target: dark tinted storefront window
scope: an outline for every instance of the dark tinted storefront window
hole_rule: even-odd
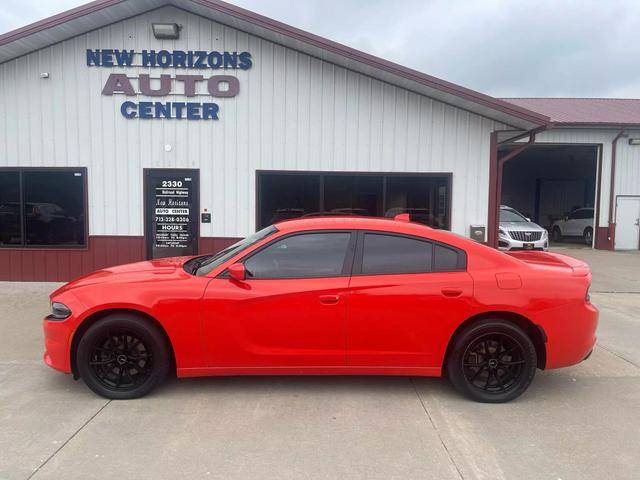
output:
[[[304,216],[322,214],[337,215],[341,214],[392,217],[402,213],[410,213],[412,221],[417,221],[435,228],[450,229],[450,193],[451,175],[423,175],[365,174],[307,173],[303,174],[274,172],[258,172],[258,228],[262,228],[278,221]]]
[[[386,209],[385,216],[392,217],[400,213],[410,213],[413,221],[418,221],[437,229],[449,229],[448,208],[448,179],[444,177],[394,176],[388,178],[386,184]]]
[[[20,177],[18,172],[0,171],[0,245],[17,245],[21,244],[20,208]]]
[[[320,211],[320,178],[316,175],[304,175],[274,174],[261,177],[259,186],[261,203],[261,210],[259,216],[259,222],[262,228],[274,223]]]
[[[85,221],[85,170],[57,169],[46,170],[42,169],[25,169],[16,171],[12,170],[0,171],[0,185],[2,189],[2,205],[0,205],[2,245],[37,247],[84,246],[86,242]],[[5,193],[4,188],[6,184],[11,186]]]
[[[383,194],[382,196],[383,182],[383,176],[361,175],[327,175],[324,179],[324,211],[331,213],[338,214],[377,216],[382,208]]]

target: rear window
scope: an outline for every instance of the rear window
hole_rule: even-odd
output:
[[[433,246],[430,242],[398,236],[367,233],[364,236],[362,267],[362,274],[394,274],[431,272]]]

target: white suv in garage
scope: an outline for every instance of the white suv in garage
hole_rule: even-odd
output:
[[[553,223],[551,228],[552,240],[557,242],[562,241],[563,237],[579,237],[583,239],[584,243],[590,246],[592,245],[593,237],[594,213],[594,208],[578,208],[567,214],[564,218]]]
[[[499,237],[499,249],[504,250],[548,250],[548,233],[546,229],[532,222],[527,218],[516,210],[508,206],[500,205],[500,212]]]

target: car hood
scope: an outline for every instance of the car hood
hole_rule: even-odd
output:
[[[95,271],[89,274],[75,279],[64,285],[52,293],[51,297],[73,289],[85,286],[122,280],[124,276],[129,276],[136,279],[141,279],[140,277],[155,275],[169,275],[173,274],[177,271],[183,272],[182,266],[190,259],[194,256],[187,256],[185,257],[171,257],[120,265],[107,268]]]
[[[540,226],[532,222],[500,222],[500,228],[510,231],[541,231],[545,229]]]

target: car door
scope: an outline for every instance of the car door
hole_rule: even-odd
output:
[[[355,235],[348,231],[313,231],[297,233],[277,238],[243,259],[247,276],[244,281],[236,281],[223,274],[211,281],[204,294],[202,315],[205,341],[207,345],[210,366],[233,367],[344,367],[346,362],[345,342],[346,296],[355,245]]]
[[[471,304],[473,292],[473,282],[466,270],[466,253],[450,246],[417,237],[377,232],[360,232],[353,274],[350,285],[347,328],[347,365],[356,367],[431,367],[440,365],[448,339],[457,325],[471,314]]]
[[[568,236],[576,236],[582,233],[578,233],[580,220],[578,220],[579,210],[575,210],[569,214],[567,219],[565,223],[565,227],[562,232],[563,235]]]

